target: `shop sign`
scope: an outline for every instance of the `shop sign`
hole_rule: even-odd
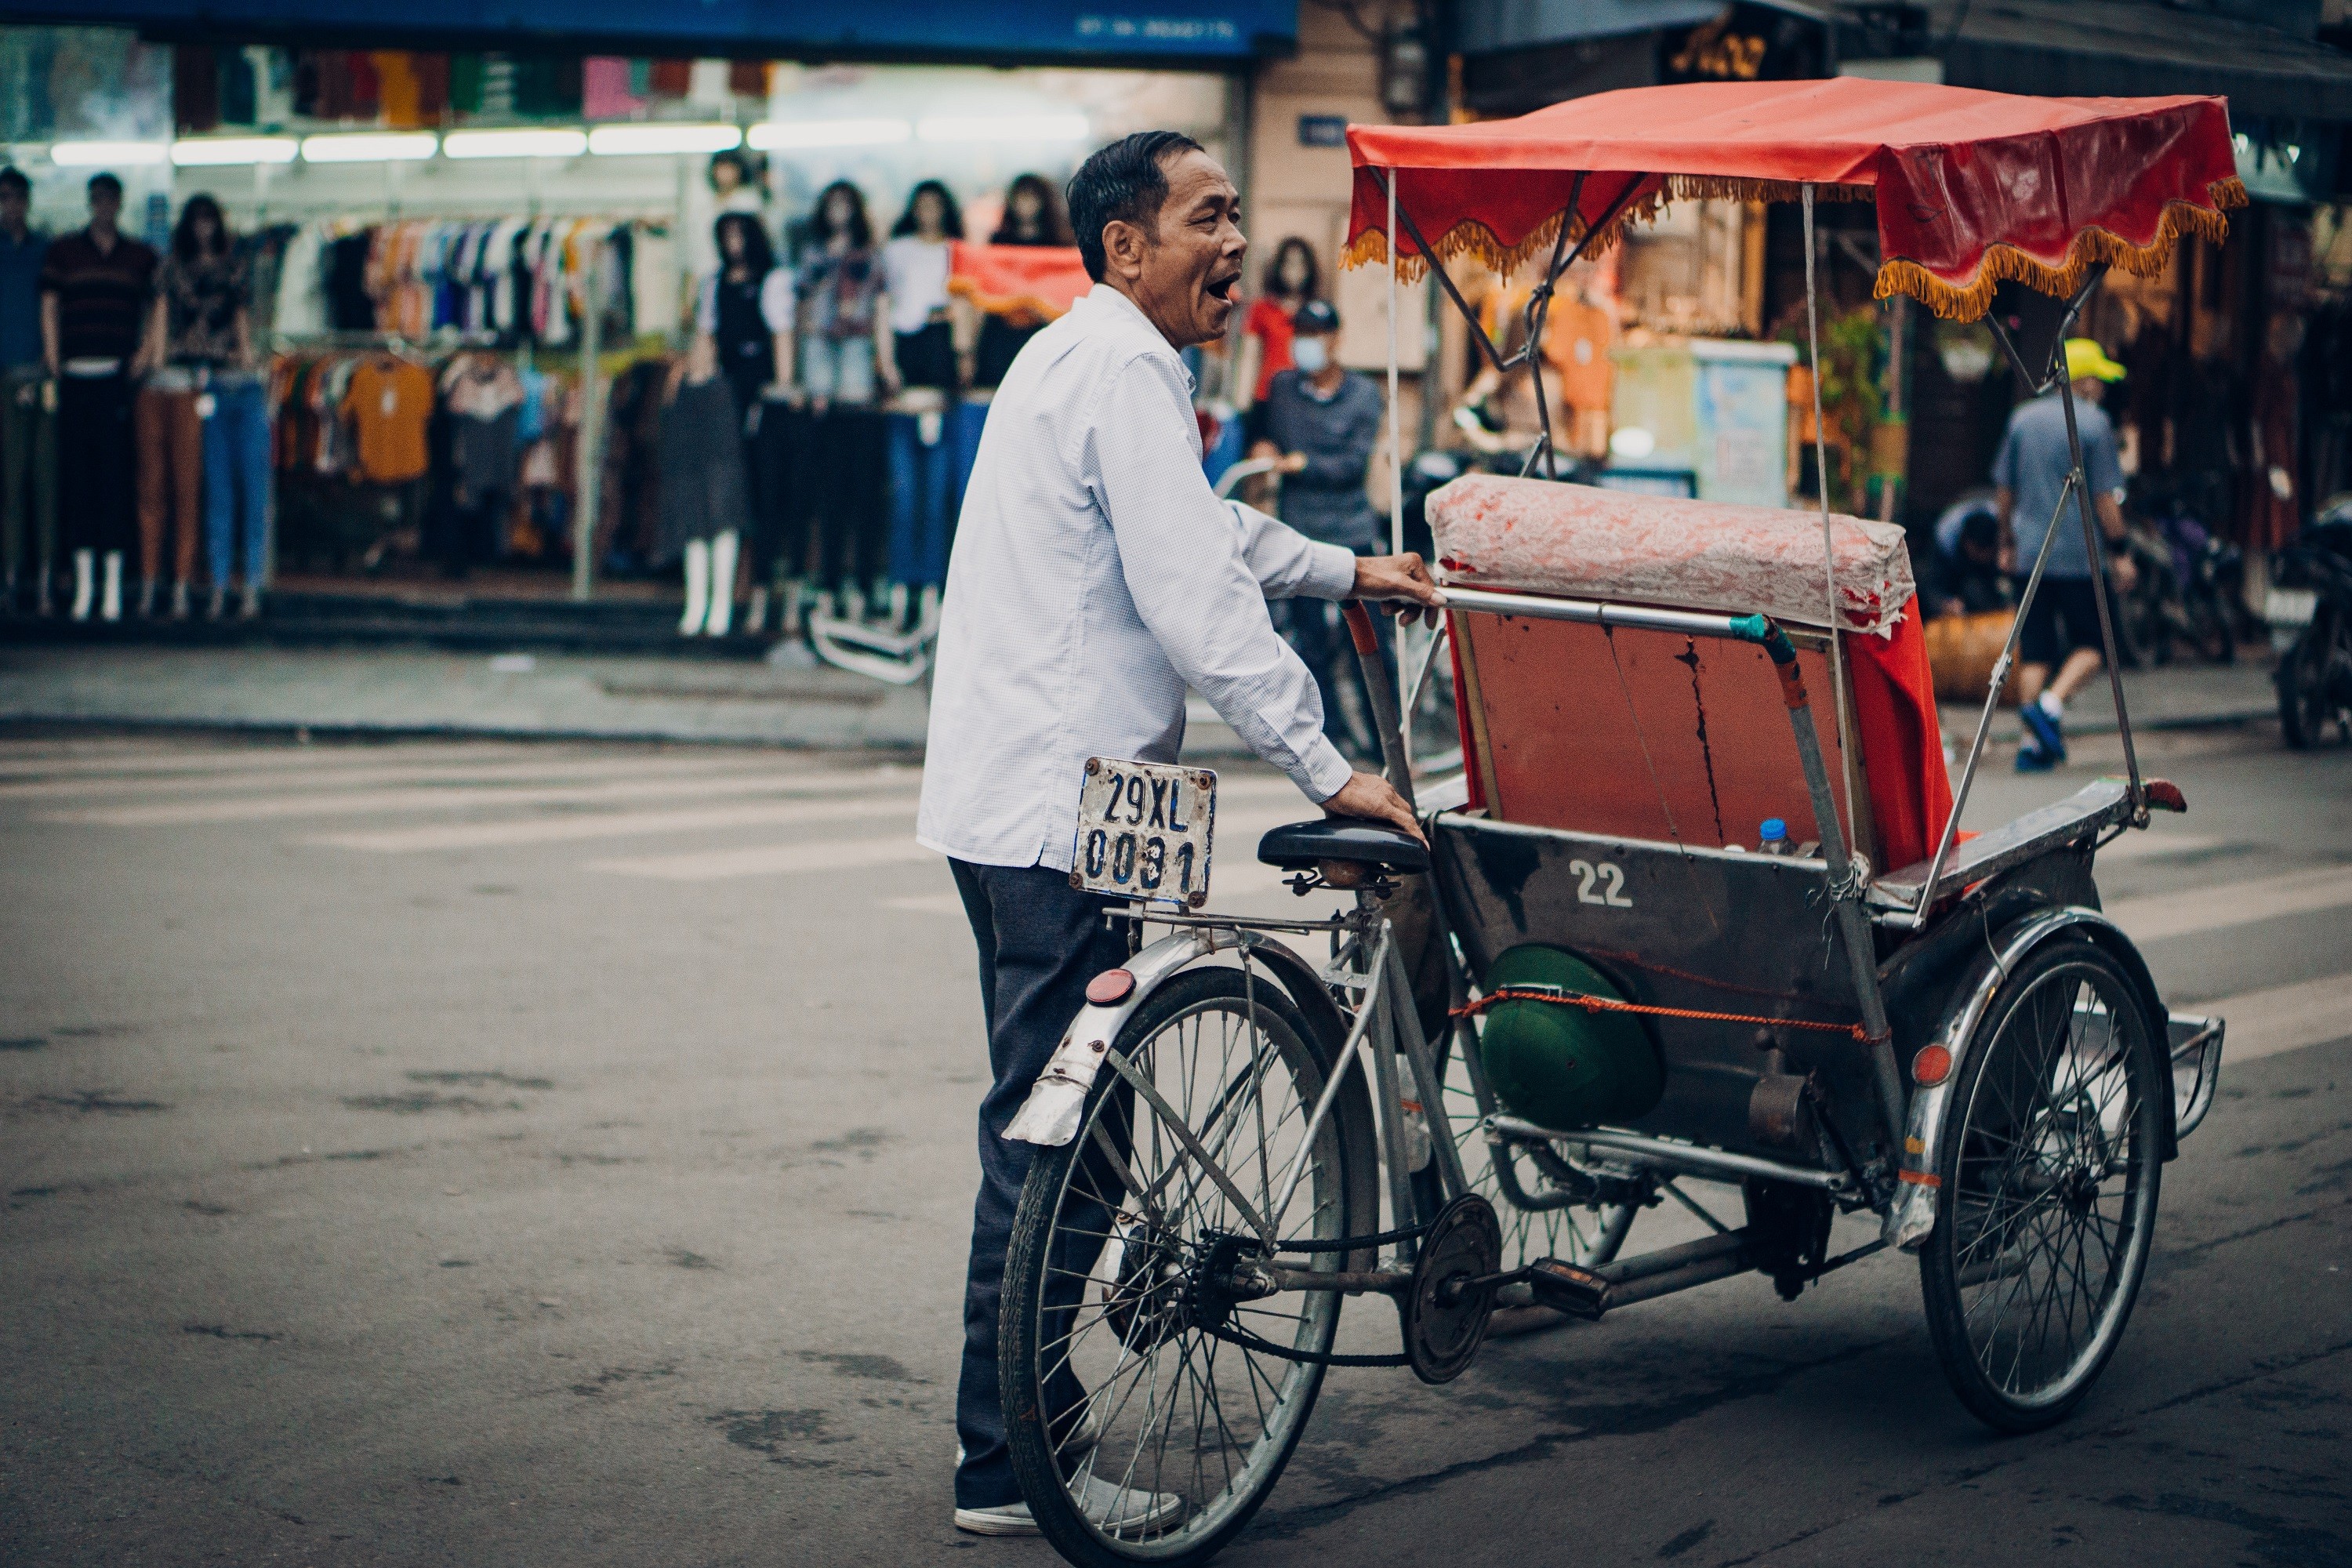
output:
[[[442,47],[544,46],[550,37],[578,39],[583,54],[628,46],[733,54],[821,51],[840,56],[927,54],[944,58],[1149,55],[1184,58],[1249,56],[1296,38],[1297,0],[1145,0],[1149,9],[1103,9],[1099,0],[1003,0],[979,8],[959,0],[900,0],[887,6],[810,6],[794,0],[702,0],[699,4],[647,6],[639,0],[507,0],[494,7],[481,0],[405,0],[395,24],[403,38],[434,36]],[[206,0],[200,25],[215,37],[266,32],[282,37],[294,26],[359,41],[391,25],[379,0],[308,0],[290,9],[284,0]],[[192,9],[185,0],[76,0],[76,20],[127,26],[189,25]]]
[[[1299,115],[1297,121],[1297,143],[1304,147],[1343,147],[1346,143],[1347,121],[1343,115]]]

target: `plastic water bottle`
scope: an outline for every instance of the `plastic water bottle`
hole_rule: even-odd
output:
[[[1778,817],[1764,819],[1759,827],[1759,853],[1784,856],[1791,853],[1785,819]]]

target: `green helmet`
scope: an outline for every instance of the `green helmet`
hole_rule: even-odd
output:
[[[1564,1129],[1630,1122],[1654,1108],[1664,1089],[1664,1065],[1638,1017],[1532,999],[1500,1002],[1486,1014],[1481,1037],[1482,1060],[1496,1095],[1513,1112],[1548,1128]],[[1484,984],[1488,994],[1507,988],[1538,987],[1616,1000],[1629,999],[1603,975],[1573,953],[1542,944],[1524,944],[1505,952],[1488,967]]]

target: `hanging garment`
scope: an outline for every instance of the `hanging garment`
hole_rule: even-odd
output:
[[[434,385],[432,374],[421,365],[392,355],[379,355],[362,363],[353,372],[340,406],[352,421],[357,477],[374,483],[399,483],[422,476],[428,468],[427,426],[433,411]]]

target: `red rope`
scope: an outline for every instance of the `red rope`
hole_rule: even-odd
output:
[[[1528,1001],[1579,1007],[1590,1012],[1610,1012],[1807,1030],[1847,1035],[1860,1043],[1870,1043],[1864,1025],[1784,1018],[1645,1005],[1583,994],[1503,987],[1465,1005],[1450,1010],[1450,1016],[1475,1016],[1505,1002]]]

